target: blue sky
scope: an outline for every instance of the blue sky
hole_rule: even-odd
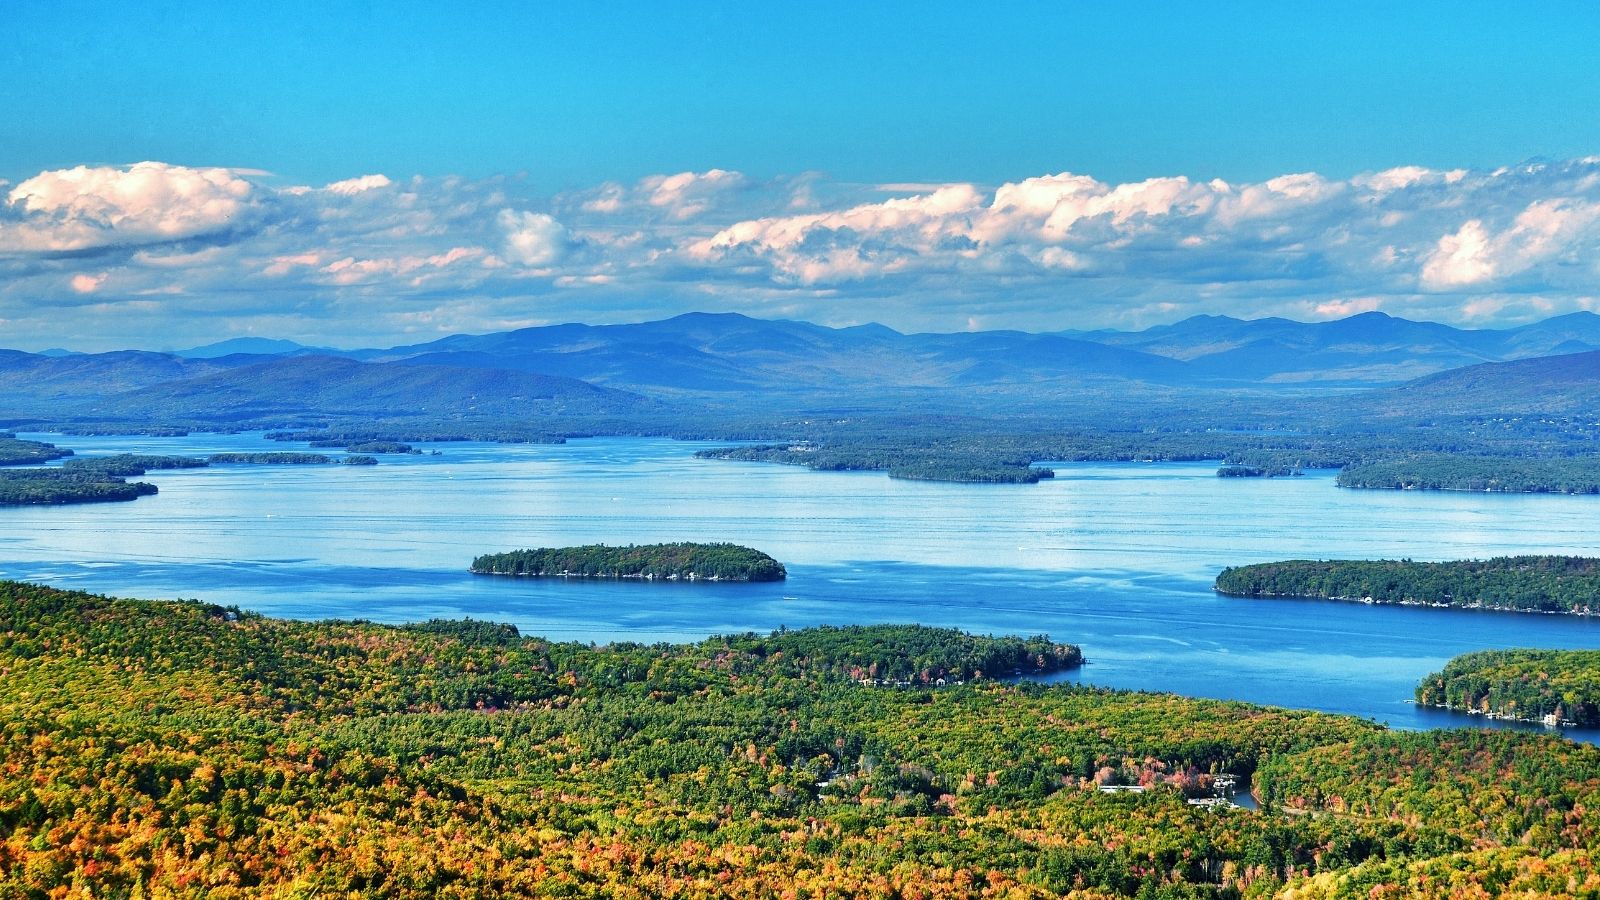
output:
[[[553,321],[653,318],[698,307],[841,323],[873,318],[904,329],[1137,327],[1201,312],[1317,318],[1367,308],[1468,323],[1505,324],[1595,305],[1596,191],[1589,158],[1600,152],[1600,12],[1585,4],[1431,3],[1393,4],[788,4],[280,3],[240,11],[235,4],[19,2],[6,6],[7,52],[0,55],[0,275],[0,344],[105,346],[259,333],[356,344]],[[1024,185],[1031,198],[1002,223],[1004,186]],[[1399,187],[1372,188],[1372,175],[1406,170]],[[1242,199],[1252,186],[1280,198],[1270,209]],[[1281,181],[1313,172],[1321,185]],[[1349,247],[1387,263],[1360,264]]]

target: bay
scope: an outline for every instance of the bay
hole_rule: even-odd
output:
[[[162,493],[129,503],[0,509],[0,576],[119,596],[199,598],[279,616],[400,622],[462,616],[511,622],[529,634],[587,641],[683,641],[714,634],[823,624],[918,622],[987,633],[1044,634],[1082,645],[1090,663],[1067,680],[1354,714],[1406,728],[1485,724],[1479,719],[1417,708],[1408,701],[1416,681],[1459,653],[1494,647],[1600,648],[1600,621],[1585,618],[1218,597],[1210,585],[1223,566],[1291,558],[1403,558],[1441,560],[1523,553],[1600,554],[1599,499],[1587,497],[1339,490],[1328,471],[1290,479],[1218,479],[1208,463],[1053,463],[1059,477],[1034,485],[962,485],[892,480],[879,473],[821,473],[793,467],[692,458],[697,442],[597,437],[561,445],[425,444],[441,455],[383,456],[378,466],[225,466],[148,474]],[[475,555],[525,547],[671,540],[730,541],[765,550],[789,566],[789,581],[773,584],[647,584],[480,577],[465,571]],[[127,452],[174,454],[305,449],[252,434],[166,438],[33,435],[88,455]]]

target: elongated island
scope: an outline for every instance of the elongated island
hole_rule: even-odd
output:
[[[1449,562],[1419,562],[1408,560],[1294,560],[1226,568],[1216,577],[1215,590],[1220,594],[1243,597],[1351,600],[1365,603],[1590,615],[1600,612],[1600,559],[1568,556],[1517,556]]]
[[[728,543],[693,543],[681,542],[615,547],[601,544],[559,548],[528,549],[480,556],[473,561],[469,571],[477,574],[514,576],[736,582],[765,582],[785,580],[785,567],[770,556],[757,550]]]

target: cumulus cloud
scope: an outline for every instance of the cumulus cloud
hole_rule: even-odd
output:
[[[453,330],[489,330],[548,321],[641,319],[696,309],[726,309],[843,324],[875,320],[906,329],[958,330],[975,317],[989,328],[1141,327],[1200,313],[1328,318],[1372,310],[1458,322],[1509,323],[1600,304],[1600,157],[1478,171],[1401,167],[1340,179],[1298,172],[1249,183],[1162,176],[1119,184],[1072,172],[1035,175],[1002,183],[850,184],[811,173],[759,180],[731,170],[667,173],[543,198],[518,179],[407,178],[365,174],[318,187],[277,185],[273,176],[148,162],[126,167],[81,167],[33,174],[0,191],[0,316],[16,334],[35,328],[41,346],[66,343],[98,326],[113,343],[157,320],[202,342],[249,329],[327,344],[373,344]],[[91,298],[99,311],[93,323],[64,321],[51,307],[80,307]]]
[[[21,220],[0,224],[0,252],[71,252],[110,246],[132,246],[197,237],[224,231],[235,225],[251,203],[252,185],[229,169],[185,167],[145,161],[126,168],[80,166],[72,169],[43,172],[18,184],[7,196],[8,205]]]
[[[568,238],[566,228],[549,214],[505,209],[498,214],[498,222],[505,233],[504,237],[506,256],[512,261],[529,266],[547,266],[560,258],[565,250]]]
[[[1595,228],[1600,219],[1600,202],[1586,202],[1570,198],[1552,198],[1532,201],[1502,232],[1491,235],[1480,219],[1466,221],[1456,233],[1442,236],[1422,269],[1422,284],[1431,289],[1447,289],[1481,284],[1518,275],[1567,254],[1578,255],[1600,244],[1600,229]]]

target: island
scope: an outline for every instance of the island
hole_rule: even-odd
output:
[[[782,897],[1060,898],[1169,898],[1569,896],[1592,890],[1600,838],[1577,810],[1600,808],[1600,749],[1538,732],[1476,730],[1393,732],[1360,718],[1147,692],[989,677],[1032,665],[1072,665],[1076,648],[1044,638],[981,637],[909,624],[731,634],[684,643],[598,645],[526,635],[510,625],[452,618],[409,625],[276,619],[216,602],[127,600],[0,581],[0,709],[6,710],[6,766],[0,767],[1,893],[8,897]],[[1218,790],[1235,783],[1253,788],[1262,810],[1236,809]]]
[[[314,448],[341,448],[353,453],[376,454],[400,454],[421,455],[423,452],[404,442],[383,440],[367,440],[355,441],[340,439],[321,439],[309,441],[309,445]]]
[[[783,565],[765,553],[729,543],[681,543],[611,546],[600,544],[569,547],[528,549],[479,556],[471,564],[470,571],[475,574],[514,576],[730,582],[769,582],[786,579],[786,571]]]
[[[150,471],[207,467],[209,463],[205,459],[167,455],[148,455],[125,453],[106,456],[76,457],[66,461],[63,465],[65,469],[82,472],[94,472],[115,477],[127,477],[143,475]]]
[[[92,470],[78,470],[66,468],[27,468],[21,469],[0,470],[0,505],[47,505],[128,501],[158,493],[155,485],[143,482],[127,482],[122,478]]]
[[[1590,615],[1600,612],[1600,559],[1568,556],[1517,556],[1477,560],[1442,562],[1418,562],[1410,560],[1292,560],[1225,568],[1214,581],[1216,593],[1237,597],[1322,599],[1357,601],[1364,603]]]
[[[376,465],[377,459],[371,455],[357,454],[336,458],[325,454],[297,452],[275,452],[228,452],[212,454],[209,458],[209,462],[215,464],[271,465],[321,465],[334,464],[357,465]]]
[[[1426,706],[1457,710],[1477,715],[1556,726],[1600,727],[1600,650],[1558,650],[1512,649],[1469,653],[1450,660],[1441,672],[1430,674],[1416,687],[1416,702]]]
[[[804,443],[775,445],[752,445],[701,450],[695,453],[696,458],[767,462],[802,466],[820,471],[882,471],[894,479],[981,484],[1032,484],[1055,476],[1053,470],[1032,465],[1032,458],[1025,454],[894,446],[890,445],[866,446],[819,447]]]
[[[208,460],[214,464],[279,465],[322,465],[334,463],[334,458],[326,454],[297,452],[224,452],[212,454]]]

